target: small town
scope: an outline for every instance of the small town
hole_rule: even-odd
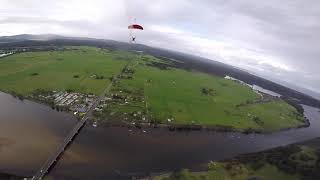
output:
[[[34,95],[33,99],[34,98],[42,102],[44,102],[50,104],[54,108],[57,110],[67,111],[71,111],[75,116],[79,118],[83,117],[92,106],[96,96],[91,94],[86,94],[71,92],[70,93],[63,91],[53,91],[44,96],[42,92],[42,94]]]

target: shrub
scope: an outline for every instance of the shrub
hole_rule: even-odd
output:
[[[36,76],[40,74],[37,73],[32,73],[31,76]]]
[[[254,161],[256,162],[252,162],[251,161],[250,166],[254,171],[256,171],[260,169],[265,165],[264,162],[260,161]]]
[[[75,91],[71,89],[67,89],[66,92],[69,93],[73,92]]]

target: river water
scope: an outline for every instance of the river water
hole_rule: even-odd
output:
[[[126,128],[113,127],[105,128],[94,128],[88,124],[76,138],[53,169],[48,175],[64,179],[127,179],[131,176],[144,176],[150,173],[158,173],[183,168],[200,168],[211,160],[219,160],[236,156],[240,154],[259,151],[310,139],[320,136],[320,113],[318,109],[312,107],[304,106],[306,115],[311,122],[311,126],[307,128],[294,129],[270,134],[254,134],[246,135],[238,133],[227,133],[207,131],[173,132],[166,129],[138,129],[130,130]],[[67,113],[54,111],[49,107],[26,100],[22,101],[14,98],[7,94],[0,93],[0,172],[12,173],[24,176],[32,176],[35,172],[56,149],[58,145],[77,122],[77,120]]]

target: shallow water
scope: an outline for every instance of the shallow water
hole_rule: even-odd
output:
[[[173,132],[166,129],[135,129],[131,131],[127,128],[94,128],[88,124],[76,138],[53,169],[49,175],[59,178],[72,179],[127,179],[131,176],[140,176],[183,168],[199,168],[211,160],[218,160],[235,156],[243,153],[254,152],[318,137],[320,137],[320,112],[315,108],[304,106],[306,115],[310,120],[311,124],[309,128],[294,129],[265,135],[261,134],[253,134],[247,135],[236,133],[227,133],[207,131]],[[34,173],[56,148],[58,144],[76,122],[75,118],[66,113],[55,111],[46,106],[28,101],[21,101],[1,92],[0,95],[0,171],[4,172],[15,173],[19,175],[30,176]]]

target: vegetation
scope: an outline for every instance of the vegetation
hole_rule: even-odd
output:
[[[209,89],[207,88],[201,88],[201,92],[205,95],[209,95],[213,96],[214,94],[214,90],[210,88]]]
[[[0,90],[8,92],[14,92],[22,95],[27,96],[37,89],[52,90],[56,90],[60,91],[69,90],[85,93],[89,93],[100,94],[106,86],[110,83],[110,79],[103,79],[103,77],[110,77],[119,72],[126,63],[124,60],[120,60],[121,52],[114,51],[110,53],[101,49],[88,47],[68,47],[63,50],[55,51],[33,52],[20,53],[3,58],[0,62]],[[100,74],[97,79],[89,77],[94,74]]]
[[[291,145],[253,154],[243,155],[231,160],[216,162],[210,162],[208,165],[208,170],[201,172],[190,172],[189,170],[185,169],[171,173],[161,175],[152,179],[159,180],[169,180],[208,179],[213,180],[217,179],[222,180],[226,180],[233,179],[237,180],[258,179],[287,180],[301,179],[303,180],[320,179],[320,164],[319,139],[316,140],[312,140],[312,144],[316,144],[317,147],[311,146],[307,143],[300,145]]]
[[[24,178],[22,177],[21,177],[14,175],[4,173],[0,173],[0,179],[7,180],[20,180]]]
[[[112,80],[119,79],[112,88],[109,95],[110,100],[99,111],[94,113],[96,117],[103,120],[110,119],[122,120],[134,123],[144,123],[165,124],[176,127],[183,126],[193,127],[198,126],[212,128],[233,129],[245,132],[264,131],[270,131],[307,125],[302,113],[286,102],[278,98],[262,97],[247,86],[230,80],[189,69],[181,61],[154,57],[148,55],[87,47],[61,47],[56,50],[20,53],[3,58],[0,62],[0,90],[22,96],[30,96],[40,89],[45,92],[56,91],[78,92],[86,94],[92,93],[98,96]]]
[[[270,164],[266,164],[262,167],[257,170],[252,169],[249,165],[243,164],[237,164],[219,163],[215,163],[215,166],[211,165],[210,170],[203,172],[191,172],[185,169],[175,172],[171,174],[168,174],[153,178],[155,180],[247,180],[251,179],[254,180],[258,179],[275,180],[297,180],[299,179],[297,175],[293,175],[285,173],[281,171],[276,167]]]
[[[118,95],[113,100],[104,110],[105,118],[113,114],[114,117],[123,117],[135,122],[139,121],[142,123],[149,122],[179,126],[190,125],[191,127],[199,125],[203,127],[218,127],[224,129],[234,129],[246,132],[261,131],[270,131],[305,125],[305,120],[302,114],[297,112],[295,108],[279,98],[263,98],[249,87],[233,81],[199,72],[192,71],[176,67],[178,63],[170,64],[171,63],[151,56],[141,55],[126,68],[131,71],[124,70],[120,81],[115,85],[111,91],[113,95]]]
[[[32,73],[31,76],[36,76],[40,74],[37,73]]]

